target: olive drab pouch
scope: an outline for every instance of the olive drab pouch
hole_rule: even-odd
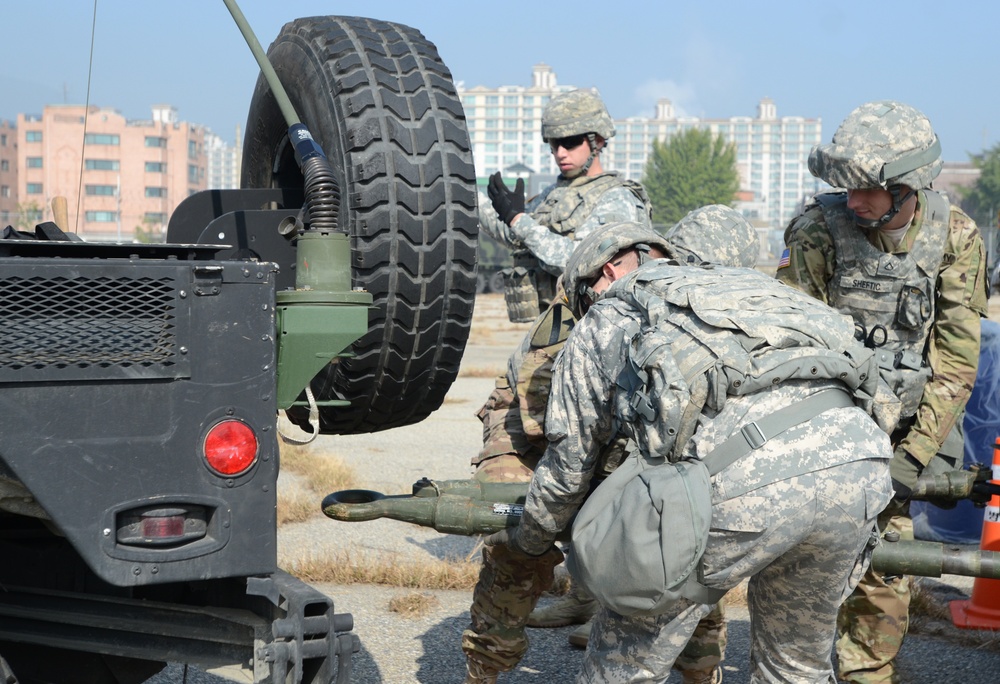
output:
[[[533,321],[540,314],[538,293],[533,271],[523,266],[516,266],[502,270],[504,281],[504,297],[509,320],[515,323],[524,323]]]
[[[566,563],[572,577],[589,591],[606,607],[624,616],[657,615],[681,597],[704,603],[715,603],[725,592],[708,588],[698,582],[698,568],[707,544],[712,514],[710,475],[705,462],[697,460],[684,460],[672,463],[659,459],[649,459],[636,452],[629,457],[594,490],[576,516],[572,529],[572,542]]]

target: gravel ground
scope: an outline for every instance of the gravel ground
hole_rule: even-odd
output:
[[[370,435],[320,438],[312,447],[318,452],[335,454],[355,469],[358,487],[391,493],[407,492],[412,483],[424,476],[436,479],[457,479],[470,477],[469,460],[481,443],[481,425],[474,415],[493,387],[491,374],[501,370],[510,351],[525,332],[526,326],[506,323],[501,295],[480,296],[471,340],[463,362],[463,373],[453,386],[442,408],[418,425]],[[464,678],[464,661],[459,646],[460,634],[468,622],[470,591],[432,591],[433,606],[419,617],[405,617],[388,609],[390,599],[413,592],[404,589],[364,585],[316,585],[334,599],[338,612],[352,612],[362,649],[353,659],[353,682],[358,684],[459,683]],[[282,563],[342,551],[415,561],[466,557],[474,551],[475,541],[392,520],[345,523],[319,518],[309,522],[281,527],[278,550]],[[980,645],[945,621],[924,621],[919,632],[908,636],[899,660],[905,683],[1000,682],[1000,637]],[[501,684],[560,684],[572,682],[581,656],[565,639],[572,628],[529,631],[532,647],[517,670],[501,678]],[[729,607],[729,643],[724,682],[741,684],[749,681],[747,670],[749,622],[743,606]],[[921,580],[943,606],[948,599],[967,597],[973,583],[965,578],[947,577],[941,580]],[[245,673],[226,673],[227,680],[191,669],[185,681],[195,684],[217,684],[234,679],[250,682]],[[173,666],[153,680],[153,684],[185,682],[182,668]],[[1000,304],[993,302],[992,318],[999,321]],[[674,674],[668,681],[674,684],[680,679]]]

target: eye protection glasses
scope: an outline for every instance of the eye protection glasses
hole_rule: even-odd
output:
[[[586,138],[586,135],[583,134],[561,138],[551,139],[549,142],[550,148],[552,152],[556,152],[560,146],[561,147],[568,151],[575,149],[585,142]]]

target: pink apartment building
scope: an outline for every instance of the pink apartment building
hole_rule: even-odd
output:
[[[12,225],[17,222],[17,209],[18,197],[17,172],[18,168],[17,161],[17,130],[12,121],[0,120],[0,229],[8,225]]]
[[[70,230],[89,240],[132,241],[139,231],[158,241],[162,240],[168,218],[179,203],[191,194],[206,188],[205,132],[203,126],[177,121],[177,110],[167,105],[154,106],[152,120],[127,120],[115,110],[77,105],[46,105],[41,116],[20,114],[17,121],[17,198],[22,207],[38,206],[44,220],[52,220],[52,199],[60,195],[67,199]]]

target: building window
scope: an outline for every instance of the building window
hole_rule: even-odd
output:
[[[198,152],[198,146],[196,141],[190,140],[188,142],[188,156],[192,159],[197,158]]]
[[[11,196],[10,187],[5,185],[0,187],[0,197],[8,198]]]
[[[120,136],[116,134],[93,134],[85,134],[85,144],[100,145],[109,145],[116,146],[120,144]]]
[[[26,142],[42,142],[42,131],[26,131]]]
[[[198,183],[200,176],[199,167],[195,165],[188,165],[188,181],[191,183]]]
[[[0,146],[5,147],[7,146],[7,135],[5,134],[0,134]]]
[[[154,162],[147,161],[145,164],[145,171],[152,173],[166,173],[166,164],[162,162]]]
[[[489,95],[485,97],[487,105],[495,105],[499,104],[499,96],[495,95]]]
[[[30,195],[43,194],[43,184],[39,183],[26,183],[26,193]]]
[[[120,164],[118,160],[90,159],[85,159],[85,170],[101,170],[118,171],[120,168]]]
[[[167,146],[167,142],[166,138],[157,136],[145,136],[145,147],[152,148],[164,148]]]
[[[85,194],[91,196],[116,196],[116,187],[112,185],[85,185]]]
[[[26,164],[27,168],[43,168],[43,157],[26,157]]]
[[[9,160],[4,159],[6,160],[0,160],[0,171],[9,171]]]
[[[472,95],[467,95],[462,98],[463,104],[467,106],[474,106],[476,103],[476,97]]]
[[[145,197],[150,198],[157,198],[166,197],[166,188],[162,187],[155,187],[147,186],[145,189]]]
[[[88,211],[84,213],[86,222],[115,222],[117,219],[117,213],[112,211]]]
[[[534,104],[534,96],[529,95],[525,95],[523,98],[523,104],[527,105],[531,105]]]
[[[143,221],[147,223],[158,224],[162,224],[166,223],[166,213],[160,212],[146,212],[143,217]]]

